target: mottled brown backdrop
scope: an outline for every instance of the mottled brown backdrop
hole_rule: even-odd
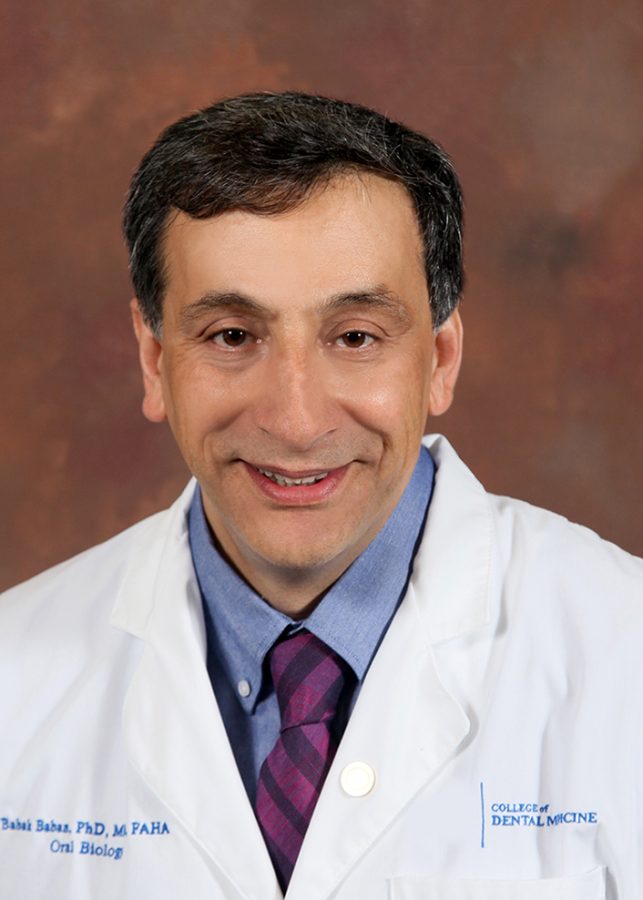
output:
[[[643,254],[643,15],[640,0],[465,0],[330,0],[320,3],[288,0],[92,0],[6,0],[2,11],[4,46],[0,89],[3,103],[2,172],[2,259],[0,481],[2,512],[0,587],[9,585],[106,537],[171,500],[187,478],[166,428],[147,424],[139,414],[141,391],[128,319],[129,280],[119,229],[120,212],[130,173],[151,140],[171,120],[217,98],[244,90],[297,88],[365,102],[434,136],[450,150],[464,182],[467,204],[466,360],[455,407],[439,424],[488,488],[548,506],[638,553],[643,549],[642,493],[643,387],[641,370]]]

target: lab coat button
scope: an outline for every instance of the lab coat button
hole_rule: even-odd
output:
[[[249,682],[245,679],[241,679],[237,685],[238,693],[242,698],[246,698],[250,695],[251,691],[251,687]]]
[[[342,771],[340,777],[340,784],[345,793],[353,797],[361,797],[366,795],[373,789],[375,782],[375,772],[371,766],[364,762],[357,761],[347,765]]]

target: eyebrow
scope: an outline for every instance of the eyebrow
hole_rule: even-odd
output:
[[[321,304],[321,310],[326,311],[340,311],[345,308],[360,306],[380,310],[401,319],[408,320],[408,311],[397,294],[381,285],[376,286],[362,291],[349,292],[333,295]]]
[[[268,310],[265,306],[249,297],[235,292],[216,292],[212,291],[205,294],[197,300],[182,309],[180,313],[180,320],[182,325],[188,325],[196,320],[205,313],[233,308],[257,316],[265,316]]]
[[[322,301],[316,309],[320,312],[333,312],[358,306],[381,310],[405,322],[409,318],[407,310],[398,295],[381,285],[362,290],[337,293]],[[228,309],[234,309],[258,317],[271,318],[275,315],[270,308],[249,296],[235,292],[222,292],[212,291],[205,294],[182,310],[180,314],[181,325],[188,326],[205,313]]]

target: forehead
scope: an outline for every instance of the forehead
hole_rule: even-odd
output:
[[[363,288],[369,284],[382,284],[394,290],[403,290],[409,281],[424,286],[423,247],[414,205],[406,189],[400,184],[368,173],[339,176],[316,191],[300,205],[283,213],[264,216],[236,209],[208,219],[195,219],[178,212],[168,224],[164,239],[164,254],[166,278],[166,299],[189,300],[208,290],[234,290],[271,301],[284,296],[315,299],[337,292]]]

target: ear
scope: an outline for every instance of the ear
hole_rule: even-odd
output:
[[[142,407],[143,414],[149,421],[157,423],[164,421],[166,417],[166,413],[162,390],[161,370],[162,348],[161,344],[144,320],[137,298],[133,299],[130,304],[133,326],[139,347],[139,360],[143,376],[144,390],[144,397]]]
[[[430,388],[428,414],[435,416],[439,415],[447,411],[451,405],[462,358],[463,330],[462,321],[457,308],[439,329],[434,337],[434,342],[432,366],[432,376]]]

